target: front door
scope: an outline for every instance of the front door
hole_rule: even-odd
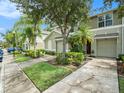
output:
[[[87,54],[91,54],[91,43],[89,42],[87,42],[87,47],[86,48]]]

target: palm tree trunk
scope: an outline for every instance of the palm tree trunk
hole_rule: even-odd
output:
[[[36,35],[34,35],[34,51],[36,51]]]
[[[36,35],[37,31],[36,27],[37,23],[35,21],[34,26],[34,54],[36,57]]]
[[[29,51],[30,49],[31,43],[29,41]]]

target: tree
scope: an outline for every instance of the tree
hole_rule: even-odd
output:
[[[59,27],[62,34],[63,40],[63,53],[67,52],[66,51],[66,47],[67,39],[69,35],[72,30],[72,27],[73,29],[76,25],[77,26],[77,28],[80,23],[80,22],[84,21],[83,22],[87,21],[90,8],[91,2],[91,0],[42,0],[42,2],[40,2],[46,10],[45,11],[46,19],[50,20],[49,21],[54,23]]]
[[[21,32],[21,38],[20,36],[19,40],[16,41],[19,41],[20,44],[23,44],[26,40],[27,38],[29,42],[29,47],[31,44],[34,45],[34,51],[35,49],[36,44],[35,41],[36,41],[35,38],[36,40],[35,35],[41,37],[41,30],[40,26],[41,24],[40,23],[36,25],[37,27],[37,31],[38,29],[37,33],[34,33],[33,27],[34,29],[33,25],[33,21],[30,17],[29,19],[28,16],[22,16],[15,24],[13,28],[13,31],[20,33],[18,32]],[[17,35],[18,38],[18,33]]]
[[[104,0],[104,4],[106,8],[106,6],[111,6],[113,3],[114,2],[118,4],[118,11],[119,17],[123,17],[124,15],[124,0]]]
[[[88,26],[84,25],[80,25],[82,26],[78,29],[80,30],[76,32],[74,32],[71,34],[70,35],[68,41],[69,42],[71,46],[71,50],[74,52],[81,52],[85,51],[84,47],[87,43],[88,42],[92,42],[93,40],[92,34],[89,30]]]
[[[11,31],[13,30],[8,30],[5,34],[1,33],[0,34],[6,42],[8,45],[8,47],[12,47],[16,45],[15,41],[14,43],[15,39],[15,36],[13,32]]]
[[[75,26],[76,27],[78,28],[81,22],[86,22],[89,16],[89,12],[92,2],[92,0],[9,0],[17,4],[17,8],[21,10],[24,14],[26,14],[32,18],[34,22],[34,30],[36,34],[38,32],[36,32],[37,30],[36,25],[39,21],[42,18],[46,20],[48,20],[49,23],[53,23],[59,27],[62,34],[63,42],[63,57],[65,57],[66,47],[67,39],[70,33],[70,32],[74,31]]]
[[[41,17],[43,16],[42,9],[42,5],[41,5],[36,1],[40,1],[38,0],[10,0],[11,2],[16,3],[17,7],[17,9],[18,9],[23,13],[27,15],[28,17],[32,19],[33,23],[34,38],[34,49],[36,52],[36,36],[39,30],[38,28],[40,23],[41,23]]]

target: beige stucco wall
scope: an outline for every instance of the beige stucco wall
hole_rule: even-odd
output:
[[[51,40],[51,45],[52,43],[51,49],[55,51],[56,49],[56,44],[55,37],[60,37],[62,35],[56,32],[52,32],[52,33],[48,38],[44,40],[45,44],[45,49],[48,49],[49,45],[48,47],[49,40]]]
[[[47,36],[49,37],[44,40],[45,44],[45,48],[46,50],[50,50],[58,52],[62,52],[63,50],[63,39],[61,38],[56,39],[56,37],[61,37],[61,34],[56,32],[51,32],[53,33],[49,36]],[[69,46],[70,45],[66,44],[66,51],[69,51]],[[49,43],[48,45],[49,42],[50,41],[52,45],[51,44],[51,49],[49,49]]]
[[[91,18],[89,22],[89,25],[91,29],[97,28],[98,27],[97,24],[98,26],[97,21],[97,16],[95,16]]]
[[[113,25],[118,25],[122,24],[122,18],[119,18],[118,13],[117,11],[113,11]]]
[[[36,40],[36,49],[44,49],[44,42],[42,37],[37,37]],[[34,48],[33,44],[32,46],[31,44],[30,49],[33,50]]]
[[[100,15],[98,15],[91,17],[89,23],[90,28],[93,29],[98,28],[98,16]],[[118,25],[122,24],[122,21],[121,20],[123,19],[118,17],[118,12],[116,11],[110,11],[110,13],[114,13],[113,14],[113,27],[114,25]],[[102,13],[105,14],[109,13],[109,12],[105,13]],[[101,15],[102,15],[101,13],[100,16]]]

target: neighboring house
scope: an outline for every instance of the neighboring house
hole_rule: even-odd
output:
[[[124,18],[118,18],[118,15],[117,10],[112,10],[100,14],[94,15],[96,16],[91,16],[89,25],[91,28],[92,33],[93,31],[94,41],[92,44],[88,43],[86,49],[87,53],[93,55],[91,56],[108,57],[116,57],[120,54],[124,54]],[[45,49],[51,50],[53,51],[62,52],[63,43],[60,30],[58,29],[56,29],[50,33],[44,40],[45,44]],[[67,43],[67,50],[69,49]]]
[[[45,49],[44,40],[48,35],[50,32],[46,31],[42,31],[42,36],[40,37],[37,36],[36,39],[36,49]],[[30,46],[28,38],[23,45],[23,48],[26,49],[34,49],[34,46],[32,45]]]
[[[57,29],[55,29],[44,39],[45,45],[45,49],[48,50],[59,52],[62,52],[63,48],[63,41],[62,36],[60,30],[56,28]],[[66,45],[67,49],[66,51],[68,51],[68,44]]]

